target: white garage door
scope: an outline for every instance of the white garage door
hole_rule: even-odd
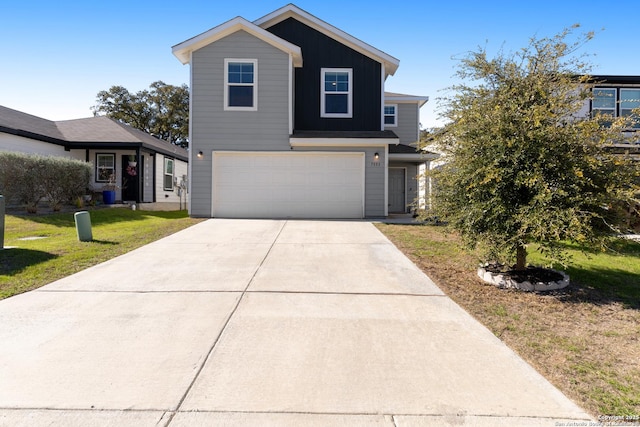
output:
[[[364,211],[364,153],[290,152],[213,152],[213,217],[260,218],[362,218]]]

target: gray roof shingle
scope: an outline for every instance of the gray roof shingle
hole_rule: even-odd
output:
[[[131,147],[141,146],[151,150],[176,157],[186,161],[188,157],[187,150],[163,140],[154,137],[144,132],[110,118],[103,116],[61,121],[52,121],[34,116],[15,110],[0,106],[0,130],[9,132],[64,145],[69,148],[85,148],[95,144],[103,147],[110,144],[114,145],[125,144]]]

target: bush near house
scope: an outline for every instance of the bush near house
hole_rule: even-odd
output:
[[[29,213],[35,213],[39,202],[46,199],[53,211],[58,211],[63,204],[71,202],[78,197],[84,194],[89,185],[91,173],[91,165],[81,161],[56,157],[50,157],[10,152],[0,152],[0,194],[4,195],[8,204],[17,204],[24,205]]]

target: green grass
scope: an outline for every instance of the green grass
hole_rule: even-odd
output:
[[[609,251],[605,252],[595,252],[574,244],[566,244],[565,247],[569,253],[571,262],[568,268],[564,270],[568,273],[572,281],[599,291],[604,299],[610,299],[621,302],[633,308],[640,309],[640,243],[628,240],[620,239],[613,243]],[[528,263],[539,265],[544,264],[544,260],[534,247],[529,250]],[[564,269],[560,266],[554,266],[558,269]]]
[[[571,284],[565,289],[548,293],[530,293],[501,289],[484,283],[475,275],[480,253],[465,250],[459,237],[454,233],[446,233],[443,227],[378,224],[378,228],[450,297],[491,331],[556,386],[596,418],[601,415],[626,416],[640,414],[640,290],[640,243],[626,240],[617,241],[610,252],[591,253],[573,245],[566,245],[573,260],[567,271],[571,277]],[[535,249],[530,247],[528,261],[533,264],[547,264]]]
[[[5,233],[4,246],[13,248],[0,251],[0,298],[6,298],[41,286],[127,252],[192,225],[201,220],[188,218],[186,211],[159,212],[147,211],[134,211],[124,208],[90,210],[93,242],[80,242],[77,237],[73,213],[62,213],[47,215],[7,215],[5,219]],[[34,237],[40,238],[32,240],[21,240]]]

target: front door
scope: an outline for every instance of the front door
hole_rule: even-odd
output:
[[[405,174],[406,172],[404,168],[389,168],[388,175],[388,196],[389,204],[388,209],[389,213],[406,213],[405,188]]]
[[[122,202],[126,201],[139,202],[140,175],[139,172],[143,170],[142,162],[144,157],[140,155],[140,164],[130,160],[128,155],[122,155],[122,180],[121,184],[122,194]]]

